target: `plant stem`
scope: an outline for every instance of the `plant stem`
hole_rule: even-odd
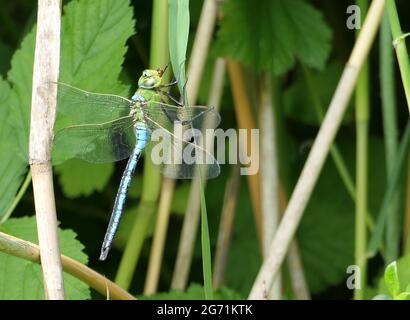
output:
[[[359,267],[360,273],[360,286],[355,286],[354,297],[357,300],[362,300],[364,296],[366,285],[366,271],[367,267],[366,248],[367,243],[366,224],[368,189],[368,138],[369,116],[369,109],[370,103],[369,98],[369,61],[367,59],[362,68],[356,87],[356,130],[357,134],[356,151],[356,211],[355,215],[356,219],[355,224],[355,264]],[[357,3],[360,7],[362,11],[362,17],[365,17],[368,9],[368,0],[358,0]]]
[[[17,194],[12,203],[3,216],[0,221],[0,224],[2,224],[9,219],[9,218],[20,201],[22,197],[25,193],[27,189],[30,184],[32,178],[30,170],[27,174],[25,179]]]
[[[52,135],[55,118],[57,98],[57,88],[52,86],[44,86],[44,84],[58,81],[60,50],[61,6],[61,0],[38,0],[38,6],[36,40],[33,73],[30,132],[29,153],[29,160],[32,176],[38,235],[42,265],[45,297],[50,300],[64,300],[64,288],[58,234],[51,159]]]
[[[395,0],[389,0],[386,5],[393,39],[393,44],[395,48],[400,70],[402,81],[403,87],[404,85],[405,94],[408,106],[410,113],[410,63],[405,41],[405,36],[403,35],[395,2]]]
[[[398,137],[395,89],[393,54],[391,47],[392,40],[387,13],[385,13],[382,23],[380,37],[380,69],[381,75],[380,80],[382,104],[384,137],[386,154],[386,170],[388,183],[390,182],[395,164],[397,160]],[[385,253],[386,263],[390,263],[398,258],[399,241],[400,235],[399,219],[398,215],[399,195],[397,191],[390,204],[389,214],[386,229],[386,240]]]
[[[136,218],[128,241],[125,248],[116,277],[116,283],[125,289],[129,288],[139,257],[142,245],[145,239],[147,230],[155,211],[158,197],[159,197],[161,185],[161,175],[159,167],[153,164],[149,157],[144,157],[144,164],[143,183],[141,201],[138,208]],[[163,36],[167,34],[168,20],[168,5],[167,1],[155,0],[153,4],[153,9],[151,45],[150,68],[154,69],[161,66],[165,66],[168,60],[168,38]],[[150,149],[146,148],[145,154],[150,154]],[[169,73],[163,76],[169,76]]]
[[[360,33],[331,102],[326,115],[322,124],[292,195],[279,227],[272,242],[269,252],[269,256],[264,262],[253,285],[249,298],[252,299],[261,299],[266,298],[266,293],[270,288],[278,272],[301,219],[304,211],[312,193],[333,141],[342,120],[357,81],[361,68],[367,57],[377,32],[384,9],[385,4],[385,0],[373,0],[367,16]]]
[[[111,281],[104,276],[91,269],[85,265],[67,256],[61,255],[62,266],[64,271],[68,273],[87,284],[92,288],[103,295],[109,294],[112,299],[131,300],[135,299],[134,297]],[[8,235],[4,233],[0,232],[0,251],[7,254],[36,263],[41,263],[40,258],[39,247],[33,243]]]

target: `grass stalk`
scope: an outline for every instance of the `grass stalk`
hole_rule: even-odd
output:
[[[263,245],[263,258],[268,257],[269,247],[280,220],[279,187],[278,160],[277,158],[278,152],[274,114],[273,97],[273,86],[271,76],[267,74],[261,75],[260,97],[259,122],[261,134],[261,158],[260,162],[261,178],[261,204],[263,224],[262,223]],[[279,274],[274,283],[270,292],[270,298],[274,300],[280,300],[282,291],[281,278]]]
[[[396,102],[395,88],[394,71],[393,50],[391,48],[392,39],[390,29],[388,16],[385,12],[382,23],[380,37],[380,69],[381,75],[380,80],[382,104],[384,139],[386,154],[386,166],[387,178],[390,182],[395,164],[397,160],[398,138],[397,118],[396,109],[397,109]],[[400,231],[398,214],[399,194],[397,191],[390,204],[388,220],[386,227],[386,240],[385,251],[386,263],[390,263],[398,258]]]
[[[331,102],[326,115],[311,150],[289,202],[280,225],[272,242],[269,252],[269,256],[264,262],[255,281],[249,297],[251,299],[261,299],[266,298],[266,293],[270,288],[278,272],[304,212],[336,134],[342,120],[355,86],[361,69],[369,53],[378,29],[384,9],[385,4],[385,0],[373,0],[367,16],[360,33]]]
[[[61,0],[38,0],[36,42],[33,72],[29,156],[29,160],[32,176],[33,187],[37,226],[43,275],[45,297],[49,300],[64,300],[64,286],[59,244],[56,211],[54,194],[51,155],[53,126],[55,120],[57,97],[57,88],[45,87],[44,83],[57,82],[59,70],[61,13]]]
[[[159,167],[153,164],[149,157],[144,157],[144,164],[143,183],[141,200],[130,236],[123,254],[115,280],[120,286],[126,289],[129,287],[138,261],[142,245],[145,239],[148,226],[154,216],[157,200],[160,194],[161,182],[161,175]],[[168,39],[163,34],[167,34],[168,20],[168,6],[167,1],[155,0],[153,4],[153,9],[151,43],[150,68],[155,69],[166,65],[168,61]],[[149,154],[150,150],[148,147],[144,154]],[[166,78],[169,74],[164,75]]]
[[[363,66],[357,82],[355,99],[356,117],[356,184],[355,223],[355,263],[360,269],[360,286],[356,286],[354,292],[354,298],[357,300],[362,300],[365,294],[367,274],[367,258],[366,254],[367,250],[367,238],[366,221],[368,201],[368,138],[370,99],[369,91],[370,81],[370,76],[369,61],[367,59]],[[368,7],[368,0],[358,0],[357,3],[360,7],[362,11],[362,17],[365,17]]]
[[[386,4],[393,40],[394,49],[395,48],[402,80],[402,84],[403,84],[408,107],[410,113],[410,63],[406,45],[405,40],[406,35],[403,35],[400,23],[396,5],[395,0],[388,0]]]

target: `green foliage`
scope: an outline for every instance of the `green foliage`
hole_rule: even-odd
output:
[[[9,101],[10,95],[10,88],[6,81],[0,78],[0,153],[1,157],[0,164],[0,219],[11,204],[22,181],[27,170],[27,162],[20,158],[16,157],[17,150],[17,146],[14,140],[15,132],[12,125],[9,122],[10,105]]]
[[[114,167],[110,164],[93,164],[85,163],[80,160],[73,159],[68,161],[62,165],[55,167],[56,172],[60,174],[59,182],[65,195],[70,198],[73,198],[81,196],[87,196],[91,194],[95,191],[102,191],[112,174]]]
[[[310,93],[302,72],[298,72],[296,80],[285,92],[283,98],[283,106],[286,116],[300,122],[309,125],[319,126],[321,122],[318,120],[318,116],[312,101]],[[339,64],[334,63],[329,65],[326,69],[313,75],[313,79],[317,89],[317,93],[319,96],[323,107],[328,107],[343,70],[343,67]],[[349,107],[344,118],[344,124],[353,122],[353,109]],[[326,110],[322,110],[322,114],[325,114]]]
[[[44,299],[43,280],[41,266],[35,263],[5,254],[0,252],[0,284],[0,299]],[[36,224],[35,216],[27,217],[15,219],[10,219],[0,227],[0,231],[34,243],[38,243]],[[61,252],[66,255],[82,263],[86,264],[88,260],[87,256],[83,252],[84,247],[76,238],[76,234],[70,230],[59,230],[59,236]],[[82,282],[68,274],[64,274],[65,294],[67,299],[90,299],[90,291],[88,286]]]
[[[226,1],[223,8],[224,16],[218,36],[218,45],[220,54],[240,61],[246,65],[258,71],[267,70],[271,71],[276,75],[283,74],[293,67],[297,59],[312,67],[322,69],[325,65],[331,49],[331,32],[323,19],[322,14],[304,0],[263,0],[256,3],[246,0],[238,0],[236,1]]]
[[[169,37],[170,57],[173,70],[177,80],[180,93],[184,96],[184,88],[186,81],[185,68],[187,44],[188,44],[189,28],[190,17],[189,10],[189,0],[169,0]]]
[[[71,1],[64,9],[64,16],[62,22],[62,36],[60,74],[60,81],[92,91],[127,95],[129,88],[118,81],[126,49],[125,43],[134,32],[134,22],[132,18],[132,9],[129,5],[129,0],[105,0],[99,1],[84,0],[80,1]],[[8,75],[8,79],[12,85],[10,121],[16,132],[18,139],[18,151],[22,159],[27,159],[30,109],[31,88],[35,34],[35,26],[23,41],[21,47],[14,55],[12,61],[12,67]],[[108,165],[93,167],[94,172],[104,178],[89,180],[83,179],[77,181],[77,191],[73,192],[72,180],[66,178],[72,173],[73,166],[69,163],[61,166],[58,170],[61,176],[60,180],[61,184],[68,183],[63,190],[68,192],[67,196],[87,195],[96,190],[101,190],[112,172],[112,164],[107,171]],[[75,168],[77,174],[86,176],[91,167],[84,163],[78,163]],[[65,121],[58,112],[56,122],[56,129],[61,121]],[[79,187],[81,183],[87,184]]]
[[[384,276],[380,277],[379,282],[379,295],[387,295],[391,296],[395,300],[406,300],[410,298],[410,255],[406,255],[398,260],[391,263],[385,268]],[[402,291],[403,287],[406,290]]]
[[[185,292],[176,290],[173,290],[169,292],[163,293],[158,293],[153,295],[147,296],[141,296],[137,299],[144,300],[201,300],[205,299],[204,289],[201,285],[197,284],[191,284],[189,288]],[[218,300],[238,300],[242,298],[235,292],[224,287],[214,293],[214,298]]]

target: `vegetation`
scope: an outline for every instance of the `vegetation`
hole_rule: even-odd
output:
[[[215,106],[220,111],[222,130],[260,128],[258,160],[260,173],[248,176],[240,175],[239,165],[221,164],[221,176],[207,181],[201,179],[173,181],[162,177],[158,168],[147,157],[139,163],[130,189],[125,211],[108,260],[98,261],[100,247],[126,161],[97,165],[74,159],[53,163],[54,187],[61,253],[110,279],[133,296],[142,299],[248,299],[263,261],[269,256],[269,248],[308,156],[361,29],[349,29],[346,22],[353,13],[346,14],[347,6],[360,5],[362,17],[355,20],[362,28],[371,1],[296,0],[226,1],[217,6],[209,0],[168,1],[100,0],[63,0],[59,80],[87,91],[116,94],[129,98],[137,89],[137,80],[144,69],[164,68],[169,62],[173,74],[166,72],[167,81],[179,80],[170,93],[192,104]],[[408,176],[410,138],[409,109],[409,59],[406,47],[410,2],[387,0],[385,12],[369,54],[364,60],[355,88],[355,97],[351,99],[318,180],[305,208],[292,244],[283,244],[287,255],[268,295],[275,299],[408,299],[410,278],[410,204],[407,199],[410,180]],[[36,29],[36,1],[1,1],[0,27],[0,299],[42,299],[44,295],[42,271],[36,247],[22,246],[16,238],[38,244],[32,178],[29,165],[30,112]],[[64,266],[65,299],[131,298],[119,289],[112,291],[92,272],[87,279],[78,277],[69,261]],[[57,113],[55,129],[65,127],[69,115]],[[347,271],[354,265],[360,266],[360,277]],[[347,285],[353,276],[355,287]]]

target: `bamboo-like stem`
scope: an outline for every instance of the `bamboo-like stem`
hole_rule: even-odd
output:
[[[238,197],[240,189],[240,164],[234,165],[229,179],[226,185],[219,228],[213,270],[213,286],[216,291],[223,284],[228,255],[230,244]]]
[[[160,168],[151,161],[150,157],[145,157],[144,162],[143,185],[142,190],[141,201],[137,210],[137,215],[123,254],[116,277],[115,282],[125,289],[129,288],[139,257],[142,246],[144,242],[149,224],[153,218],[161,188],[161,177]],[[153,10],[150,59],[150,68],[155,69],[166,65],[168,61],[168,44],[167,37],[163,36],[167,34],[168,24],[168,1],[156,0],[153,3]],[[150,146],[145,150],[145,154],[150,154]],[[164,82],[169,75],[167,72],[163,77]]]
[[[186,286],[193,256],[200,215],[200,186],[199,182],[200,176],[197,170],[191,184],[190,192],[179,244],[178,253],[174,270],[171,286],[174,289],[178,289],[183,290]],[[219,109],[223,91],[223,86],[225,74],[225,61],[219,57],[215,62],[212,81],[209,93],[208,105],[214,107],[217,112]],[[206,146],[207,150],[213,150],[213,141],[206,141]],[[206,185],[206,181],[202,181],[203,189]]]
[[[2,224],[9,219],[9,218],[18,204],[25,193],[32,180],[31,172],[29,171],[27,174],[25,179],[16,196],[12,203],[0,220],[0,224]]]
[[[30,135],[29,152],[29,162],[31,167],[36,215],[38,235],[40,247],[44,284],[45,299],[60,300],[64,299],[64,288],[57,227],[57,221],[53,186],[51,156],[52,139],[56,108],[57,88],[46,84],[58,81],[60,50],[61,1],[57,0],[38,0],[36,41],[33,74]]]
[[[158,210],[157,221],[152,245],[150,255],[147,273],[144,290],[144,295],[149,295],[155,293],[157,289],[159,278],[166,237],[169,219],[171,205],[174,185],[174,180],[170,179],[163,179],[161,193]]]
[[[193,45],[188,68],[187,77],[188,80],[186,88],[187,98],[190,104],[195,104],[198,94],[199,86],[203,71],[205,65],[210,43],[214,29],[217,15],[217,3],[213,0],[206,0],[203,5],[198,26],[197,31]],[[199,218],[199,209],[196,211],[198,212],[195,217],[195,208],[192,204],[193,200],[190,195],[188,202],[187,211],[185,215],[179,243],[178,251],[175,266],[171,283],[171,288],[176,289],[185,289],[191,263],[190,247],[194,245],[195,237],[191,238],[191,234],[196,234]],[[191,184],[190,194],[199,194],[199,182],[194,178],[195,183]],[[198,209],[199,207],[199,196],[198,198]]]
[[[398,14],[396,5],[394,0],[389,0],[386,5],[393,39],[393,44],[395,48],[402,80],[403,85],[408,106],[410,113],[410,63],[404,36],[401,27]]]
[[[277,232],[272,242],[268,259],[266,259],[261,268],[251,291],[249,299],[261,299],[266,298],[268,292],[279,270],[310,197],[342,119],[352,94],[362,66],[369,52],[377,31],[384,10],[385,0],[374,0],[370,8],[367,16],[348,62],[346,66],[323,122],[295,188]]]
[[[394,72],[393,51],[391,47],[392,39],[387,12],[385,12],[382,23],[380,37],[380,72],[381,74],[380,81],[382,104],[384,138],[386,154],[386,169],[388,181],[390,180],[397,160],[398,140],[398,134],[397,123],[395,85]],[[399,215],[399,193],[398,189],[390,204],[388,220],[386,227],[386,240],[385,253],[386,263],[390,263],[398,258],[400,237]]]
[[[370,100],[369,94],[370,78],[369,61],[367,60],[363,66],[357,83],[355,99],[356,107],[356,129],[357,133],[356,154],[356,195],[355,218],[355,264],[360,268],[360,286],[356,286],[354,292],[354,297],[357,301],[363,299],[366,290],[367,268],[367,259],[366,255],[367,243],[366,221],[368,201],[368,136]],[[368,0],[358,0],[357,3],[362,9],[362,16],[365,17],[368,7]]]
[[[85,265],[71,258],[64,255],[61,255],[62,266],[64,271],[72,275],[87,284],[92,288],[103,295],[109,293],[111,298],[122,300],[131,300],[135,299],[134,297],[111,281],[107,279],[102,275],[96,272]],[[32,243],[0,232],[0,251],[4,253],[36,263],[41,263],[40,256],[39,247]]]
[[[250,154],[249,149],[252,145],[252,139],[251,130],[256,128],[256,124],[251,109],[250,99],[247,93],[244,70],[240,64],[229,59],[227,65],[234,101],[235,112],[239,129],[243,129],[247,130],[246,138],[247,137],[246,145],[248,149],[244,151],[248,154]],[[257,234],[260,246],[262,249],[262,218],[260,196],[259,172],[253,175],[247,175],[247,177],[250,193]]]
[[[278,148],[276,144],[275,122],[273,110],[273,100],[272,96],[273,86],[271,77],[268,73],[261,76],[259,123],[261,135],[261,158],[260,162],[261,182],[261,205],[262,215],[263,255],[264,259],[268,256],[269,248],[275,232],[279,224],[280,218],[279,191],[278,183],[279,179],[278,170]],[[270,298],[274,300],[280,300],[282,292],[281,277],[279,273],[270,291]]]

